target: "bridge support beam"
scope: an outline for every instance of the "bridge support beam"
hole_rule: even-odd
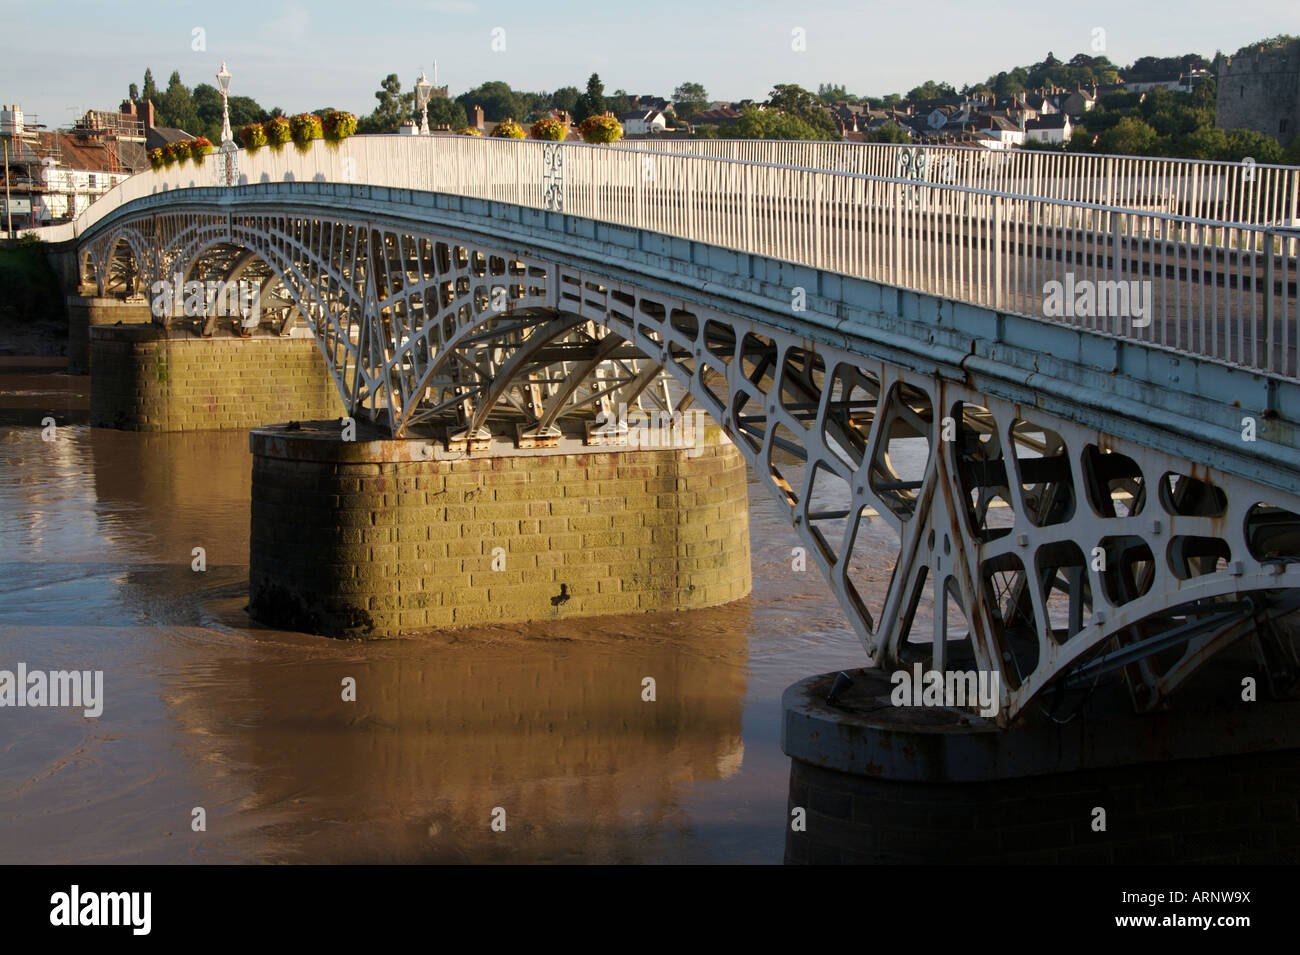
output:
[[[493,449],[491,454],[466,458],[425,440],[343,439],[338,421],[258,428],[249,437],[253,458],[249,613],[269,626],[333,636],[371,639],[466,625],[697,608],[718,605],[746,596],[751,587],[745,465],[737,449],[713,430],[691,449],[597,449],[566,438],[555,449]]]
[[[151,324],[92,325],[90,329],[91,425],[141,431],[245,430],[294,416],[325,417],[343,414],[343,405],[313,338],[261,337],[244,340],[231,337],[199,338]]]
[[[1169,711],[1135,715],[1122,697],[1093,699],[1084,713],[1047,716],[1036,707],[1007,729],[958,708],[894,706],[892,676],[877,668],[850,672],[854,684],[831,704],[825,702],[837,674],[813,676],[788,687],[783,697],[782,747],[792,759],[786,837],[786,863],[1048,864],[1293,863],[1300,841],[1300,699],[1244,702],[1234,691],[1254,664],[1242,654],[1225,654],[1212,665],[1222,679],[1186,690],[1194,695]]]
[[[133,325],[144,324],[151,321],[150,309],[146,303],[128,303],[118,299],[73,295],[66,296],[69,326],[68,351],[68,374],[85,375],[90,373],[90,328],[98,326]]]

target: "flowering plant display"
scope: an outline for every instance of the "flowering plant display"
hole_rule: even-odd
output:
[[[567,136],[568,131],[565,123],[552,116],[546,116],[533,123],[529,133],[533,139],[553,141],[563,141]]]
[[[268,142],[267,134],[261,123],[251,123],[240,128],[238,136],[245,149],[250,153],[254,153]]]
[[[492,136],[499,138],[521,139],[525,138],[525,132],[522,126],[516,122],[512,118],[508,118],[501,122],[493,129]]]
[[[326,113],[321,119],[321,124],[324,137],[329,144],[335,145],[356,132],[358,123],[355,115],[349,112],[333,110]]]
[[[289,121],[291,136],[296,148],[299,152],[307,152],[313,140],[322,138],[323,130],[320,117],[310,113],[303,113],[292,117]]]
[[[280,116],[272,119],[262,124],[268,144],[273,150],[278,152],[292,137],[290,123],[288,117]]]
[[[214,148],[212,142],[205,137],[200,136],[190,142],[190,155],[196,165],[202,165],[205,157],[213,152]]]
[[[579,129],[585,142],[592,144],[607,144],[615,142],[623,136],[623,129],[620,123],[609,113],[590,116],[580,124]]]

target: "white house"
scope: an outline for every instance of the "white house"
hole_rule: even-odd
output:
[[[667,121],[663,111],[658,109],[650,109],[627,114],[620,119],[626,135],[644,135],[663,132],[667,127]]]
[[[973,140],[978,146],[992,150],[996,150],[1003,151],[1009,149],[1009,143],[1003,140],[999,134],[990,130],[978,130],[973,135]]]
[[[1027,121],[1025,127],[1025,135],[1026,139],[1052,144],[1063,144],[1068,142],[1071,137],[1074,128],[1069,116],[1064,113],[1056,113],[1033,120]]]
[[[1023,145],[1025,138],[1025,130],[1005,117],[994,115],[986,117],[981,132],[996,138],[1006,147],[1014,145]]]

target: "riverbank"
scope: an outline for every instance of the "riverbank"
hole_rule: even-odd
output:
[[[59,356],[68,354],[68,325],[63,293],[56,274],[49,263],[43,244],[21,242],[14,247],[0,248],[0,356]]]

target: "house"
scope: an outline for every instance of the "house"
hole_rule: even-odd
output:
[[[626,114],[620,118],[625,134],[630,136],[654,134],[663,132],[667,127],[667,120],[663,111],[659,109],[647,109]]]
[[[1143,93],[1156,89],[1164,89],[1174,92],[1191,92],[1197,83],[1203,80],[1212,78],[1213,74],[1204,69],[1195,69],[1186,73],[1132,77],[1123,88],[1127,91]]]
[[[1028,93],[1024,99],[1024,106],[1039,117],[1059,113],[1058,109],[1049,97],[1040,92]]]
[[[635,111],[658,111],[666,114],[673,109],[673,102],[664,98],[643,94],[630,97],[630,102]]]
[[[1068,114],[1062,113],[1056,113],[1028,121],[1025,126],[1025,139],[1057,145],[1068,143],[1072,135],[1074,126]]]
[[[1130,78],[1126,88],[1130,92],[1144,93],[1156,89],[1166,89],[1172,91],[1180,90],[1181,74],[1176,74],[1138,76]]]
[[[976,145],[990,150],[1003,151],[1008,150],[1011,144],[1005,140],[996,132],[989,130],[979,130],[972,134],[969,141]]]
[[[719,108],[707,110],[697,114],[692,118],[691,122],[696,125],[711,125],[727,126],[734,125],[740,118],[740,111],[729,105],[724,105]]]
[[[1014,145],[1023,145],[1025,138],[1025,129],[1004,115],[992,114],[982,114],[976,121],[976,133],[986,133],[990,137],[995,138],[1006,147]]]
[[[151,100],[137,101],[123,100],[118,114],[101,113],[94,111],[87,113],[87,117],[118,117],[120,122],[128,122],[137,124],[143,128],[143,138],[144,146],[147,151],[181,140],[195,138],[195,136],[182,129],[155,125],[155,107]]]
[[[1059,110],[1075,118],[1081,117],[1084,113],[1093,109],[1097,102],[1098,96],[1095,88],[1086,91],[1081,87],[1072,92],[1060,95],[1057,102]]]
[[[28,225],[37,225],[74,218],[96,199],[133,174],[149,168],[143,124],[128,114],[92,110],[76,121],[70,130],[49,131],[30,129],[21,132],[11,145],[9,183],[16,219],[20,209]]]

